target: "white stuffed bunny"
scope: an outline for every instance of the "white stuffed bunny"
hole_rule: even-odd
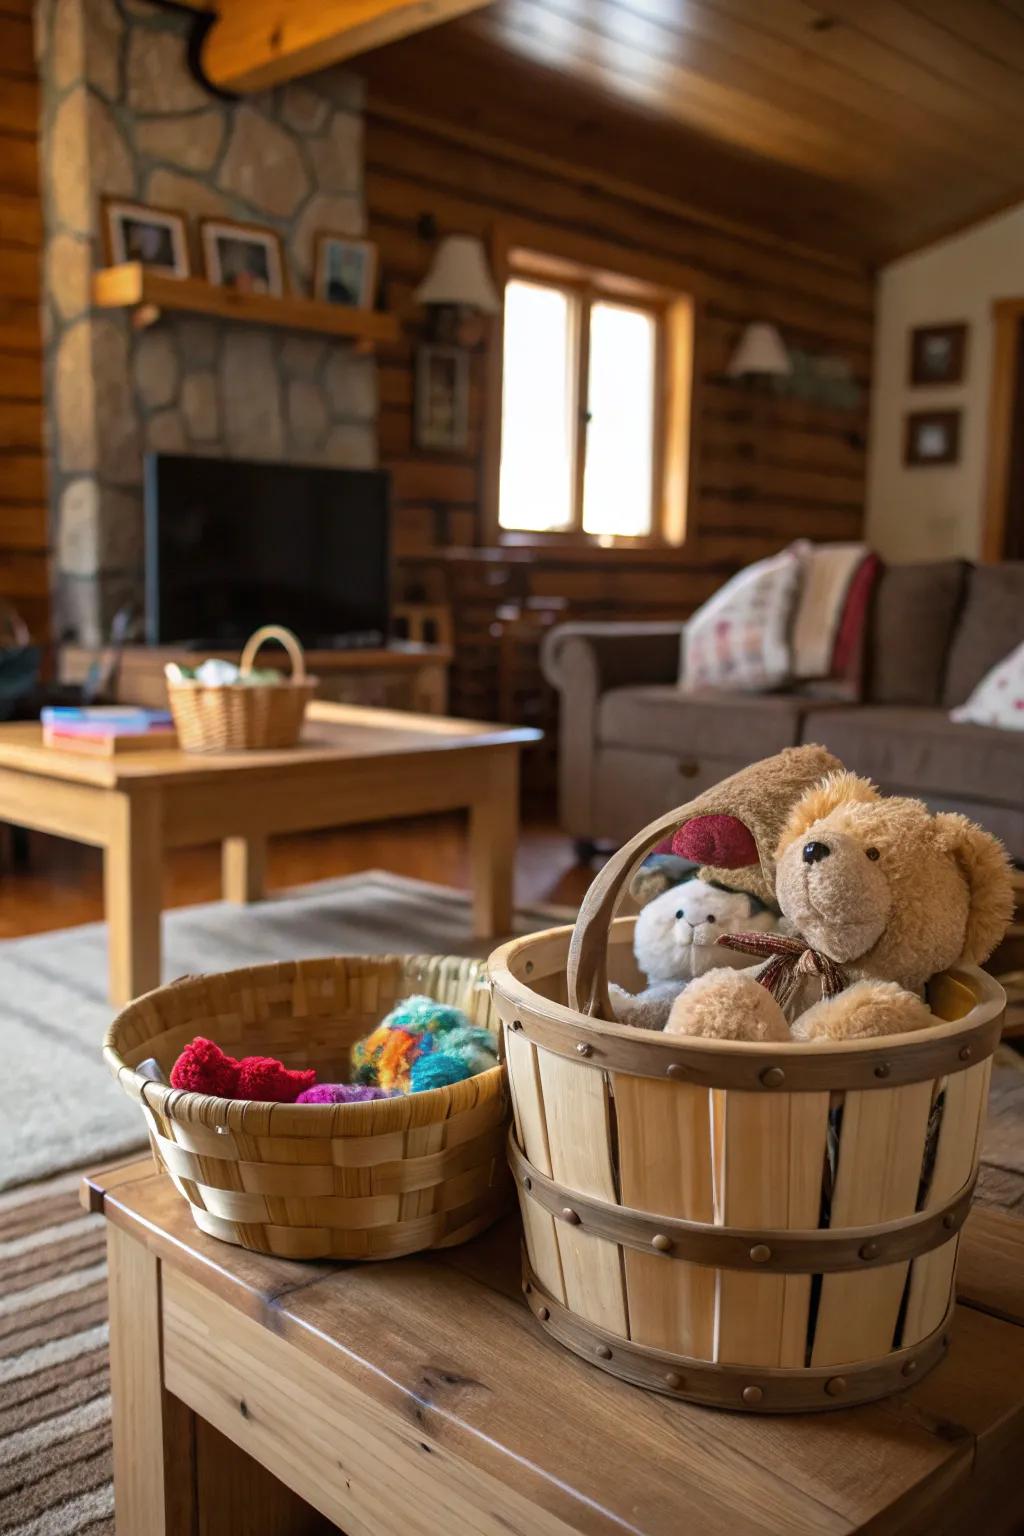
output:
[[[717,945],[716,940],[726,933],[776,930],[779,917],[755,897],[743,891],[733,891],[695,877],[668,887],[644,905],[635,922],[634,955],[648,982],[646,989],[635,995],[612,983],[608,991],[617,1021],[643,1029],[663,1029],[673,1002],[689,981],[711,969],[731,966],[742,969],[756,962],[754,957]]]

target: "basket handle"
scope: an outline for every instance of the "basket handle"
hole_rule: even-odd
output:
[[[276,640],[283,646],[291,662],[293,682],[302,682],[306,680],[305,656],[301,643],[292,631],[282,625],[266,625],[254,632],[247,641],[240,657],[240,671],[244,673],[252,672],[258,651],[269,640]]]
[[[608,1020],[614,1019],[608,993],[607,968],[607,943],[609,930],[621,893],[636,868],[653,848],[687,818],[688,806],[673,810],[647,825],[609,859],[589,887],[581,905],[570,944],[567,962],[567,1005],[579,1013]]]

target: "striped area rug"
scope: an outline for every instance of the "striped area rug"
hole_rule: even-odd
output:
[[[113,1536],[105,1240],[103,1218],[84,1213],[78,1204],[78,1174],[73,1174],[0,1196],[0,1533],[4,1536]]]

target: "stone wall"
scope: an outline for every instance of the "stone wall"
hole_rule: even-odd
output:
[[[56,631],[97,644],[118,606],[142,600],[142,456],[152,450],[362,467],[376,463],[377,372],[372,358],[355,356],[350,346],[313,335],[232,324],[208,317],[165,316],[149,331],[135,332],[126,313],[91,309],[91,273],[105,262],[102,198],[127,197],[187,214],[193,273],[201,273],[197,220],[219,214],[269,226],[282,235],[291,290],[309,293],[316,232],[363,233],[361,85],[336,69],[257,97],[232,102],[207,92],[188,71],[186,53],[190,17],[143,0],[41,0],[39,38],[43,96],[42,183],[47,241],[43,300],[47,374],[51,531],[56,557]]]

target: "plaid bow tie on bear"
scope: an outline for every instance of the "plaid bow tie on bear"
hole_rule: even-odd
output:
[[[847,980],[840,966],[828,956],[812,948],[800,939],[774,933],[748,932],[720,936],[716,941],[720,945],[767,959],[768,963],[756,978],[776,999],[782,1008],[786,1008],[803,977],[816,974],[821,977],[823,998],[834,997],[846,987]]]

